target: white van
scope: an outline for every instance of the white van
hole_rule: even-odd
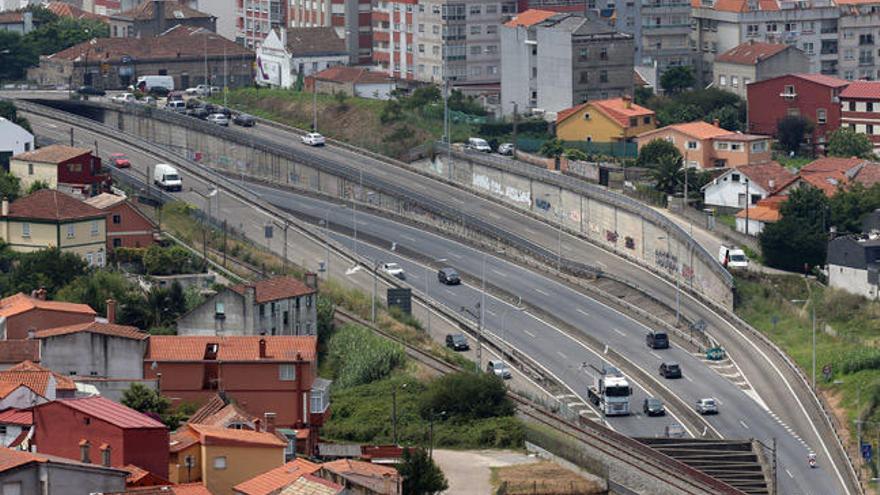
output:
[[[479,138],[474,138],[472,137],[468,139],[467,148],[471,149],[476,151],[489,153],[492,151],[491,147],[485,139]]]
[[[728,268],[747,268],[749,264],[749,261],[746,255],[742,249],[727,247],[722,245],[719,250],[719,262],[724,266]]]
[[[171,91],[175,90],[174,80],[172,76],[164,75],[147,75],[138,77],[135,87],[142,92],[148,92],[155,87],[162,87]]]
[[[156,164],[154,168],[153,177],[154,183],[159,187],[167,191],[182,191],[182,181],[176,168],[168,164]]]
[[[166,110],[172,111],[180,113],[186,113],[186,103],[181,100],[171,100],[166,102],[165,107]]]

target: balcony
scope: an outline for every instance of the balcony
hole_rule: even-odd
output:
[[[821,55],[833,55],[838,53],[838,50],[835,46],[835,48],[822,48],[820,52]]]
[[[872,57],[869,58],[859,58],[859,66],[873,66],[876,60]]]
[[[684,28],[691,29],[691,23],[687,23],[685,24],[652,24],[644,25],[642,29],[667,29]]]

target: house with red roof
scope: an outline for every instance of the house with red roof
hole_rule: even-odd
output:
[[[633,103],[631,97],[626,96],[618,98],[589,101],[571,108],[561,111],[557,114],[556,127],[556,137],[564,141],[581,141],[601,143],[626,142],[633,142],[638,135],[656,129],[656,120],[654,111]]]
[[[32,410],[26,409],[7,408],[0,411],[0,443],[5,447],[23,450],[28,450],[29,442],[32,436],[33,418]]]
[[[162,423],[146,415],[103,397],[98,396],[83,398],[58,400],[38,405],[33,410],[35,433],[33,446],[37,452],[65,457],[87,463],[92,463],[122,468],[131,464],[148,471],[162,478],[168,479],[169,435],[167,427]]]
[[[230,337],[210,336],[151,336],[143,363],[145,378],[159,378],[160,392],[165,396],[176,397],[185,402],[205,403],[217,393],[222,392],[245,411],[259,418],[273,414],[280,426],[307,430],[314,422],[311,413],[312,389],[316,374],[316,338],[309,336],[234,336]]]
[[[334,66],[313,74],[305,78],[305,86],[307,91],[315,91],[330,94],[342,93],[346,95],[372,99],[386,100],[390,99],[392,93],[397,86],[396,80],[386,72],[372,71],[366,68],[342,66]]]
[[[8,171],[20,179],[22,190],[27,190],[36,182],[43,182],[51,189],[56,189],[81,199],[87,199],[100,193],[109,188],[111,181],[109,172],[102,168],[101,158],[92,154],[90,149],[73,147],[59,144],[55,144],[12,156]]]
[[[25,408],[41,402],[75,397],[77,388],[73,380],[29,361],[25,361],[5,370],[0,372],[0,399],[0,409],[11,407]]]
[[[72,459],[40,453],[34,453],[0,447],[0,485],[5,493],[28,495],[34,494],[47,495],[59,495],[122,492],[125,488],[126,471],[97,463],[85,463]]]
[[[320,469],[321,465],[301,458],[298,458],[272,470],[262,473],[239,484],[234,487],[234,493],[237,495],[276,495],[305,475],[309,475],[314,473]]]
[[[726,171],[702,187],[705,205],[709,206],[739,210],[749,205],[754,205],[763,199],[769,196],[788,184],[796,176],[773,160],[765,163],[736,167]]]
[[[214,495],[201,483],[181,483],[183,484],[165,485],[160,485],[145,487],[137,487],[129,488],[124,491],[118,492],[104,492],[103,495]]]
[[[875,153],[880,151],[880,81],[853,81],[840,93],[841,119],[841,127],[850,129],[857,133],[866,135],[873,145]]]
[[[848,81],[820,74],[790,74],[752,83],[747,88],[748,120],[748,131],[761,134],[776,136],[779,122],[787,116],[800,116],[814,123],[812,135],[806,137],[806,146],[818,153],[824,153],[826,145],[831,133],[841,126],[841,112],[840,95],[850,83]]]
[[[7,340],[20,340],[27,339],[30,332],[35,332],[47,328],[84,323],[94,321],[96,313],[90,306],[83,304],[55,301],[46,301],[46,290],[37,290],[31,296],[21,293],[0,299],[0,338]],[[18,359],[16,363],[24,359]]]
[[[115,248],[123,247],[128,248],[147,248],[158,241],[158,229],[155,223],[133,205],[129,199],[123,196],[107,193],[103,193],[85,200],[86,203],[99,209],[107,212],[107,251],[111,252]]]
[[[316,472],[317,476],[341,485],[351,492],[366,495],[402,495],[402,479],[396,468],[362,461],[343,459],[321,464],[320,469]]]
[[[717,121],[713,123],[697,121],[693,122],[671,125],[640,134],[637,139],[639,150],[654,140],[664,140],[673,144],[680,152],[686,166],[693,168],[707,169],[718,168],[733,168],[753,164],[768,162],[771,158],[771,140],[769,136],[748,134],[733,132],[721,128]]]
[[[203,303],[178,319],[177,324],[178,335],[196,336],[201,335],[315,335],[317,331],[317,277],[313,274],[307,274],[305,282],[291,276],[281,276],[246,284],[240,284],[222,289],[216,294],[207,298]]]
[[[715,87],[732,92],[745,99],[747,95],[746,86],[751,83],[789,74],[810,72],[810,61],[808,56],[801,50],[794,45],[779,43],[769,43],[749,39],[748,41],[718,55],[715,59],[713,66],[713,79]]]
[[[780,194],[786,194],[796,188],[808,185],[820,189],[829,197],[833,196],[840,189],[856,183],[869,187],[880,181],[880,163],[859,158],[824,157],[813,161],[802,168],[799,173],[781,188]]]

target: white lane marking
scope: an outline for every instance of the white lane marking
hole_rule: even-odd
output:
[[[625,337],[626,335],[626,333],[622,331],[617,328],[613,328],[614,332],[618,333],[620,335]]]
[[[692,382],[694,381],[687,375],[684,375],[684,378],[689,381]]]
[[[494,312],[488,309],[486,309],[486,312],[493,316],[493,317],[497,317],[497,314]]]
[[[656,358],[662,361],[663,358],[654,352],[653,351],[649,351],[650,354]]]
[[[504,273],[497,270],[493,268],[493,269],[490,270],[497,275],[502,277],[505,278],[507,277],[507,274]]]
[[[405,234],[401,234],[401,237],[411,242],[417,242],[417,240],[411,236]]]
[[[568,360],[568,358],[564,353],[557,351],[557,354],[565,360]]]
[[[536,335],[533,333],[527,330],[523,330],[524,333],[528,335],[532,338],[536,338]]]
[[[449,289],[448,288],[443,290],[445,290],[449,295],[454,296],[455,296],[455,293]]]
[[[787,469],[785,469],[786,474],[787,473],[790,478],[794,479],[794,477],[792,473]]]
[[[577,308],[576,311],[586,316],[590,316],[590,313],[579,308]]]
[[[546,296],[549,296],[549,294],[545,291],[539,288],[535,287],[534,290],[539,293]]]
[[[454,254],[456,253],[448,252],[447,255],[456,259],[461,259],[462,257],[462,255]]]
[[[748,425],[742,420],[739,420],[739,423],[746,429],[750,429]]]

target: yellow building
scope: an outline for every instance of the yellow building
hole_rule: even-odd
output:
[[[169,480],[176,483],[201,482],[213,495],[235,495],[233,487],[256,476],[281,466],[285,463],[284,449],[288,444],[273,433],[209,426],[198,424],[187,424],[171,436],[169,467]]]
[[[589,101],[583,104],[558,112],[556,127],[556,135],[558,139],[565,141],[583,141],[601,143],[632,141],[641,133],[656,129],[655,113],[651,110],[632,103],[630,97],[622,97],[613,99]]]
[[[53,190],[41,190],[10,203],[4,199],[0,213],[0,239],[8,243],[14,251],[29,252],[56,247],[62,251],[77,254],[83,258],[92,266],[104,266],[106,262],[106,212],[91,206],[64,193]]]
[[[92,157],[90,149],[55,144],[16,155],[10,158],[9,172],[20,180],[22,190],[27,191],[37,181],[47,184],[49,189],[58,189],[66,192],[90,196],[93,182],[99,181],[103,178],[94,176],[100,172],[100,164]]]

